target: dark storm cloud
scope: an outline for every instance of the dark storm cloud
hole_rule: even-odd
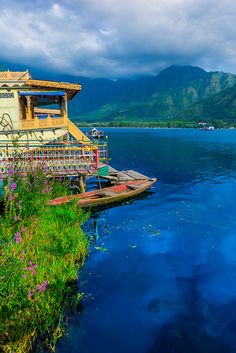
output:
[[[95,77],[119,77],[152,74],[171,64],[190,64],[202,66],[207,69],[216,70],[221,69],[227,71],[235,72],[236,56],[236,38],[234,34],[234,26],[236,15],[236,5],[233,0],[227,0],[223,2],[216,0],[164,0],[100,0],[61,0],[57,2],[52,0],[22,0],[2,0],[0,15],[0,42],[1,50],[0,59],[4,61],[26,64],[45,69]]]

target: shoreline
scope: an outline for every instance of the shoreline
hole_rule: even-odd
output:
[[[201,129],[199,126],[199,122],[187,121],[144,121],[138,122],[134,121],[100,122],[92,122],[80,121],[76,120],[74,120],[75,125],[80,128],[91,128],[95,127],[100,128],[146,128],[169,129],[180,129],[184,128],[185,129]],[[207,126],[214,126],[215,129],[236,129],[236,124],[234,123],[219,121],[211,121],[207,122]]]

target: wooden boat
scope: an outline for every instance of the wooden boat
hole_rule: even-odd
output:
[[[108,187],[79,194],[66,196],[53,199],[49,201],[49,205],[54,206],[63,205],[73,200],[78,200],[77,205],[82,207],[87,208],[105,205],[121,201],[125,199],[131,198],[143,192],[148,189],[157,181],[156,177],[151,179],[147,179],[130,181],[114,186]]]

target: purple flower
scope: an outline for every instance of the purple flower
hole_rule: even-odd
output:
[[[14,218],[14,221],[17,221],[19,219],[18,216],[14,216],[13,220]]]
[[[42,285],[42,290],[45,291],[47,286],[47,281],[44,281]]]
[[[22,170],[19,170],[18,173],[18,177],[21,177],[23,173]]]
[[[28,299],[31,300],[32,296],[33,298],[34,292],[33,291],[29,291],[28,294]]]
[[[17,244],[21,241],[21,238],[19,237],[15,237],[15,240]]]
[[[43,189],[42,188],[41,193],[45,193],[45,191],[47,190]]]
[[[12,183],[11,188],[11,190],[15,190],[17,186],[17,184],[16,183]]]
[[[29,264],[29,267],[24,268],[25,271],[29,271],[33,274],[31,275],[36,275],[36,271],[35,268],[39,266],[38,265],[33,263],[31,260],[28,264]]]
[[[11,176],[14,174],[14,170],[12,169],[10,169],[8,173],[9,173],[10,177]]]
[[[21,231],[24,232],[27,230],[24,226],[22,229],[21,227]]]
[[[12,201],[14,200],[14,196],[11,194],[10,193],[9,200]]]
[[[41,284],[38,284],[36,288],[39,293],[43,291],[43,292],[46,291],[47,285],[47,281],[45,281]]]
[[[17,244],[21,241],[21,237],[19,236],[21,235],[19,231],[17,234],[16,232],[16,235],[14,237],[15,241]]]

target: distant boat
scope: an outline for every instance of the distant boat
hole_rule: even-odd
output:
[[[54,206],[63,205],[73,200],[78,200],[77,205],[84,208],[88,208],[93,207],[105,205],[112,204],[116,202],[122,201],[125,199],[131,198],[143,192],[148,189],[157,181],[156,177],[151,179],[147,179],[130,181],[117,185],[87,192],[79,194],[60,197],[49,201],[49,205]]]
[[[104,137],[104,132],[95,128],[93,128],[93,129],[87,132],[86,135],[91,138],[98,139],[103,139]]]
[[[207,123],[203,122],[199,122],[198,125],[199,125],[201,130],[212,131],[215,129],[213,125],[207,125]]]
[[[215,130],[214,126],[206,126],[202,128],[204,130],[211,131]]]

